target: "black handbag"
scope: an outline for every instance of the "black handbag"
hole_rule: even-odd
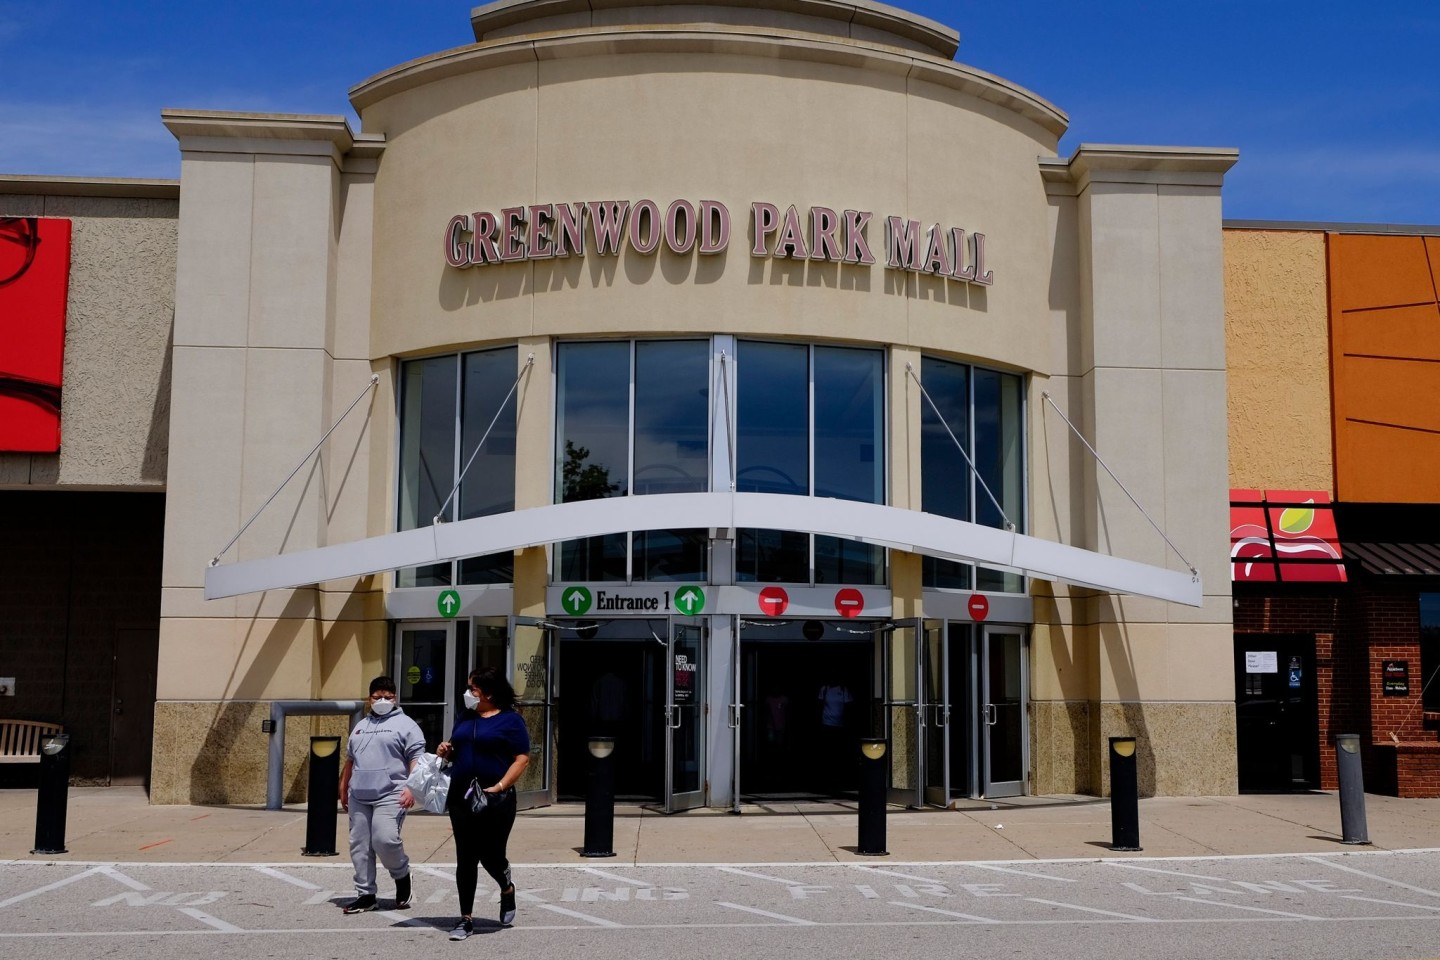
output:
[[[501,791],[492,793],[481,788],[477,779],[473,778],[465,795],[470,810],[477,815],[483,815],[488,811],[495,810],[514,798],[514,787],[508,787]]]

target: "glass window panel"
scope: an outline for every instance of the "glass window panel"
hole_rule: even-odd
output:
[[[883,504],[885,488],[883,474],[883,380],[881,351],[833,347],[815,347],[814,421],[815,453],[813,495]]]
[[[1440,711],[1440,683],[1435,682],[1437,673],[1440,673],[1440,593],[1420,593],[1419,597],[1420,617],[1420,639],[1423,711]]]
[[[885,497],[883,442],[884,434],[884,384],[882,351],[818,346],[814,348],[814,495],[883,504]],[[819,583],[883,584],[884,580],[884,548],[826,536],[814,537],[814,582]]]
[[[557,350],[557,384],[556,481],[557,503],[625,495],[629,487],[630,342],[562,343]],[[558,562],[561,580],[626,580],[626,535],[619,534],[561,543]]]
[[[737,491],[805,495],[809,493],[809,354],[807,345],[749,342],[737,344],[736,461]]]
[[[971,519],[970,496],[972,484],[971,471],[956,441],[969,448],[969,365],[923,356],[921,379],[930,398],[940,412],[938,416],[928,403],[921,399],[921,470],[922,510],[928,513],[967,521]],[[971,585],[971,566],[967,564],[927,556],[923,562],[923,583],[925,587],[947,589],[968,589]]]
[[[461,519],[499,514],[514,510],[516,423],[514,398],[508,398],[517,373],[517,351],[513,347],[467,354],[462,357],[461,442],[462,470],[469,462],[459,494]],[[514,552],[462,559],[460,563],[460,582],[464,584],[511,583],[514,578]]]
[[[808,345],[743,341],[737,345],[736,390],[736,477],[738,491],[802,495],[809,494],[809,349]],[[769,530],[741,530],[737,534],[737,579],[743,582],[809,583],[809,537],[803,534]]]
[[[704,492],[709,489],[710,354],[709,341],[642,341],[635,344],[634,494]],[[634,560],[631,575],[637,580],[706,580],[708,535],[706,530],[670,530],[635,533],[633,538]]]
[[[814,578],[816,584],[856,584],[879,585],[883,583],[885,557],[883,548],[848,539],[816,535],[815,540],[815,565]]]
[[[453,486],[456,473],[455,458],[455,412],[458,370],[457,359],[454,355],[406,362],[402,371],[401,417],[399,530],[429,526]],[[397,579],[400,587],[450,585],[451,565],[447,563],[400,570]],[[453,503],[446,511],[447,518],[454,518]]]
[[[739,529],[737,533],[736,556],[736,578],[738,582],[791,583],[809,584],[810,580],[809,567],[809,537],[802,533],[763,529]]]
[[[1025,529],[1021,492],[1022,480],[1021,434],[1022,378],[1016,375],[977,369],[975,375],[975,461],[977,470],[1010,520],[1020,531]],[[976,575],[978,589],[1018,593],[1024,587],[1021,575],[980,568]],[[993,527],[1003,527],[1004,520],[994,504],[982,491],[976,495],[976,522]]]
[[[708,529],[696,529],[666,530],[635,533],[634,539],[634,576],[636,580],[679,581],[706,581],[708,573],[707,557],[709,538]]]

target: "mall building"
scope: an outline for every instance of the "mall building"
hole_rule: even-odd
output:
[[[958,63],[955,30],[869,0],[504,0],[474,9],[464,45],[385,70],[349,91],[359,119],[164,109],[182,161],[179,182],[0,177],[0,327],[5,343],[60,336],[0,384],[1,673],[14,678],[0,716],[63,720],[76,736],[75,774],[100,782],[147,781],[154,803],[258,803],[266,798],[272,704],[355,700],[383,672],[433,741],[450,729],[468,670],[496,664],[512,676],[535,746],[521,791],[531,805],[583,796],[590,736],[613,736],[620,795],[667,810],[846,792],[861,736],[887,737],[892,800],[914,806],[1020,794],[1106,794],[1108,737],[1137,737],[1141,794],[1225,795],[1238,789],[1221,188],[1235,149],[1086,145],[1057,157],[1067,115],[1024,87]],[[290,719],[279,790],[303,800],[308,733],[342,732],[349,721],[340,703],[333,714]],[[3,426],[22,407],[26,430]]]

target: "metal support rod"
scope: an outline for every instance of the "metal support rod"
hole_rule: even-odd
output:
[[[969,456],[969,454],[951,429],[921,381],[915,372],[911,363],[907,362],[906,369],[919,388],[923,397],[962,455],[968,467],[1004,521],[1005,529],[1012,531],[1017,529],[1016,525],[1010,520]]]
[[[530,369],[534,361],[534,353],[528,355],[525,363],[483,434],[461,471],[459,477],[433,518],[433,523],[437,525],[444,522],[443,515],[451,500],[459,489],[467,472],[484,444],[517,388],[520,381]]]
[[[287,715],[326,715],[349,714],[351,729],[363,718],[367,701],[363,700],[296,700],[292,701],[271,701],[270,720],[271,725],[267,769],[266,810],[280,810],[283,805],[283,772],[285,751],[284,744]]]
[[[372,374],[367,384],[329,429],[301,460],[286,478],[276,488],[230,540],[210,561],[210,567],[216,566],[224,555],[238,540],[248,528],[269,505],[281,491],[319,449],[369,391],[373,390],[380,380],[379,374]]]
[[[1194,577],[1199,578],[1198,570],[1184,555],[1128,489],[1089,442],[1058,406],[1048,392],[1042,392],[1042,397],[1055,411],[1096,460],[1120,488],[1187,567]]]

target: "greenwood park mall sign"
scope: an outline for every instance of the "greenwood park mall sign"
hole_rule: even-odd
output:
[[[456,268],[585,256],[618,256],[625,245],[640,255],[652,255],[663,246],[674,254],[716,255],[729,249],[732,218],[727,206],[717,201],[673,201],[663,209],[653,200],[597,201],[521,206],[453,215],[445,227],[444,241],[446,262]],[[813,206],[803,213],[793,204],[783,210],[771,203],[751,203],[752,257],[833,262],[869,266],[877,262],[870,235],[872,212]],[[985,234],[890,215],[884,220],[883,257],[887,268],[982,285],[992,285],[995,275],[986,265]]]

